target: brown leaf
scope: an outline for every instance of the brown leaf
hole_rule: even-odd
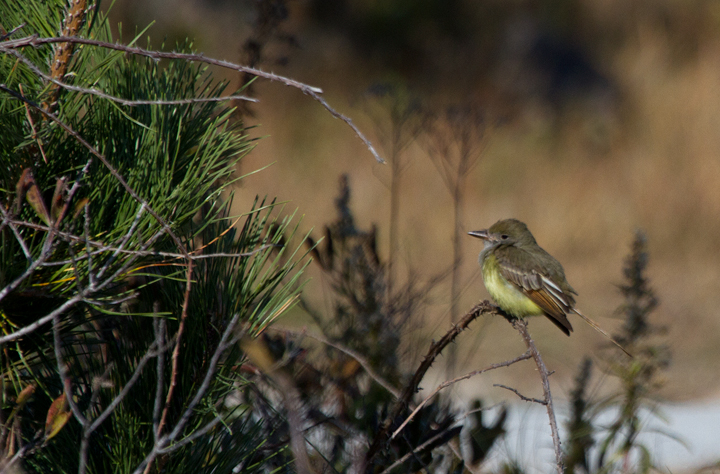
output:
[[[65,393],[64,393],[54,400],[49,409],[47,414],[45,428],[45,439],[46,441],[52,438],[60,432],[70,418],[72,412],[68,410],[68,406]]]
[[[33,176],[30,168],[25,168],[21,176],[16,185],[16,197],[14,213],[16,216],[20,211],[21,205],[30,182],[34,182]]]
[[[19,213],[23,196],[24,196],[42,220],[48,225],[50,225],[50,216],[44,203],[39,189],[34,179],[31,168],[24,169],[20,179],[16,186],[17,199],[16,202],[16,213]]]
[[[53,196],[51,205],[51,209],[50,213],[54,222],[57,223],[63,218],[62,212],[63,212],[65,205],[65,200],[64,193],[67,188],[64,178],[57,178],[56,185]]]

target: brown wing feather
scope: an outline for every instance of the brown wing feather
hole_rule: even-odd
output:
[[[534,270],[528,273],[525,273],[506,262],[499,260],[500,271],[502,276],[517,287],[545,312],[546,316],[568,336],[573,329],[572,326],[567,318],[566,313],[572,310],[574,303],[574,298],[570,295],[565,294],[558,285],[550,281]]]

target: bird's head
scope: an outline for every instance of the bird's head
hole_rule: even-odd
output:
[[[485,230],[473,231],[469,232],[470,235],[484,240],[486,248],[504,245],[536,245],[535,239],[525,224],[517,219],[505,219],[497,222],[489,228]]]

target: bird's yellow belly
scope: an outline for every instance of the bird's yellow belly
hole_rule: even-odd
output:
[[[482,273],[485,286],[492,297],[501,309],[510,314],[516,317],[522,317],[538,315],[543,315],[544,311],[514,285],[505,279],[500,273],[496,258],[492,255],[488,255],[484,260],[482,267]]]

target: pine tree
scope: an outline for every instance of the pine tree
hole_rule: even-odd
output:
[[[288,464],[287,443],[267,444],[261,436],[263,422],[236,398],[248,382],[241,376],[244,358],[238,340],[255,337],[296,300],[304,256],[285,244],[295,231],[290,218],[279,218],[275,202],[260,199],[241,216],[231,216],[232,184],[238,180],[237,165],[253,144],[220,97],[226,85],[213,81],[207,69],[182,60],[166,62],[90,44],[34,41],[61,36],[114,43],[108,20],[84,0],[0,2],[0,210],[0,300],[2,395],[0,438],[3,468],[11,464],[33,472],[217,472],[264,472],[271,459]],[[192,51],[191,43],[178,46],[177,51]],[[143,32],[126,44],[136,46]]]

